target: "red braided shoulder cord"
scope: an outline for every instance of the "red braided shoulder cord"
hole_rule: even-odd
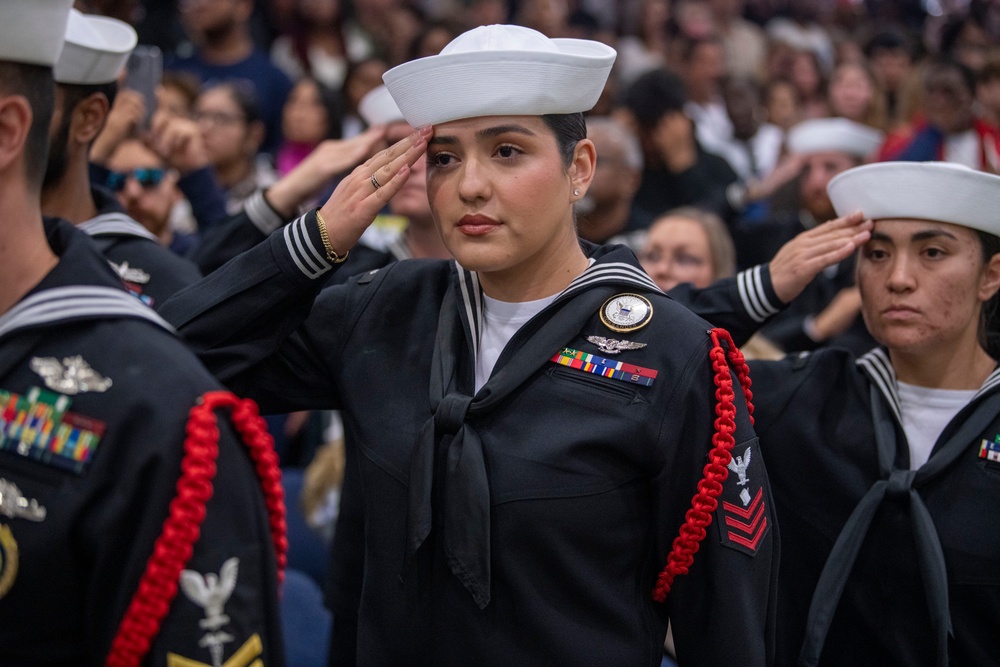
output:
[[[712,439],[713,445],[708,455],[709,461],[704,468],[704,476],[697,485],[698,491],[692,499],[692,507],[686,512],[685,521],[673,543],[666,565],[659,575],[653,593],[653,598],[658,602],[665,601],[676,576],[687,573],[712,520],[712,515],[717,507],[717,497],[722,493],[722,484],[728,476],[728,464],[732,461],[731,451],[734,445],[735,417],[734,395],[730,371],[720,338],[728,345],[728,358],[736,368],[737,374],[747,405],[752,424],[753,412],[751,385],[748,368],[742,355],[725,329],[716,328],[709,331],[713,344],[709,354],[715,374],[714,378],[716,403],[715,433]]]
[[[206,505],[213,493],[219,435],[215,412],[218,408],[231,408],[234,425],[248,448],[262,486],[269,516],[269,525],[276,552],[279,583],[283,580],[287,548],[284,498],[277,458],[270,435],[252,400],[238,398],[230,392],[216,391],[204,394],[190,411],[176,496],[170,504],[169,513],[135,594],[121,623],[106,662],[106,667],[133,667],[140,664],[147,653],[176,594],[180,573],[190,559],[206,512]]]

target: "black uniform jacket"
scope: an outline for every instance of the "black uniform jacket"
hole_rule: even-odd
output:
[[[706,322],[658,292],[627,250],[598,250],[595,264],[509,342],[486,386],[470,398],[481,298],[476,277],[445,261],[403,261],[318,293],[328,272],[313,212],[167,302],[163,311],[223,382],[258,399],[266,409],[343,408],[347,443],[357,448],[364,499],[366,557],[358,636],[359,665],[552,665],[659,664],[668,615],[672,620],[680,657],[687,664],[765,664],[770,656],[772,576],[777,557],[768,486],[755,441],[739,390],[736,443],[746,480],[732,472],[723,487],[721,502],[688,574],[678,576],[665,605],[652,601],[653,586],[696,490],[711,445],[715,402]],[[588,336],[628,339],[647,346],[615,357],[657,373],[651,386],[604,377],[549,361],[566,348],[602,354]],[[613,332],[601,323],[598,313],[605,298],[624,292],[642,293],[653,304],[650,324],[627,334]],[[424,447],[427,425],[445,433]],[[431,527],[422,544],[415,525]],[[431,360],[451,348],[454,356]]]
[[[99,211],[97,216],[77,226],[90,236],[132,293],[148,305],[157,308],[171,295],[180,289],[199,280],[202,275],[193,263],[176,255],[160,243],[156,236],[126,214],[109,193],[99,188],[92,188],[92,195]]]
[[[20,667],[102,665],[160,534],[180,475],[188,412],[204,392],[221,388],[162,319],[124,290],[90,240],[66,222],[46,221],[49,240],[60,261],[33,291],[0,320],[0,665]],[[146,663],[150,665],[213,665],[212,641],[224,663],[248,665],[258,656],[267,666],[283,664],[277,601],[277,569],[262,492],[246,449],[221,415],[217,473],[200,534]]]
[[[812,602],[835,610],[820,665],[941,665],[995,665],[1000,663],[1000,522],[995,508],[1000,504],[1000,462],[988,459],[984,442],[995,443],[1000,432],[1000,371],[993,373],[972,402],[944,429],[927,463],[917,471],[909,471],[909,453],[898,415],[895,377],[887,353],[878,348],[858,359],[843,350],[825,350],[773,362],[750,362],[753,383],[756,425],[774,493],[782,541],[778,596],[778,664],[795,665],[807,633],[815,637],[822,626],[816,612],[808,623],[811,598],[825,564],[830,582],[844,582],[839,604],[834,588],[821,588]],[[853,566],[845,551],[830,554],[838,538],[856,540],[861,546]],[[949,613],[953,636],[945,640]],[[940,558],[933,556],[938,541]]]

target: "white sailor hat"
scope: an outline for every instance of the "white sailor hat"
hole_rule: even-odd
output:
[[[0,10],[0,61],[47,66],[52,66],[56,63],[63,45],[68,16],[74,0],[3,0]]]
[[[597,41],[576,39],[551,39],[532,29],[513,25],[491,25],[477,27],[456,37],[437,55],[406,62],[387,71],[382,78],[407,121],[415,127],[473,117],[497,115],[534,115],[575,113],[590,110],[598,100],[616,57],[615,49]]]
[[[881,162],[849,169],[832,178],[827,188],[830,199],[839,217],[858,209],[868,218],[875,220],[888,218],[930,220],[960,225],[1000,236],[1000,176],[945,162]]]
[[[790,152],[800,154],[833,151],[843,152],[856,157],[867,157],[875,153],[882,144],[884,139],[883,133],[868,126],[843,118],[818,118],[800,122],[790,129],[786,143]]]
[[[363,120],[370,126],[387,124],[401,121],[405,121],[404,116],[385,85],[380,85],[364,95],[359,102],[358,111]]]
[[[127,61],[137,42],[136,32],[129,24],[113,18],[95,15],[85,15],[74,9],[71,13],[66,28],[64,48],[54,68],[54,77],[57,83],[77,85],[92,85],[109,83],[115,80]]]

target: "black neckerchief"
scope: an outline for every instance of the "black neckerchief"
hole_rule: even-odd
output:
[[[952,629],[949,609],[947,571],[944,555],[933,520],[919,493],[920,488],[947,472],[973,441],[1000,413],[1000,392],[992,391],[1000,380],[1000,369],[992,373],[972,400],[946,428],[932,452],[928,461],[917,470],[896,468],[897,443],[895,422],[888,416],[887,407],[892,410],[897,422],[901,423],[895,375],[885,350],[876,349],[860,358],[857,362],[869,376],[872,417],[881,479],[873,485],[858,503],[842,529],[827,559],[813,595],[807,619],[806,633],[798,664],[813,667],[819,663],[826,637],[852,569],[879,507],[886,497],[907,498],[917,551],[918,563],[926,591],[926,596],[937,647],[936,663],[944,667],[948,666],[948,642]]]
[[[468,371],[474,370],[482,321],[483,301],[478,276],[454,264],[454,275],[443,300],[439,314],[438,333],[432,358],[430,392],[432,417],[425,423],[411,461],[406,555],[407,569],[430,533],[434,520],[439,522],[447,564],[482,610],[491,600],[490,555],[490,492],[481,438],[468,419],[490,413],[549,360],[554,353],[579,333],[581,327],[610,297],[623,290],[661,292],[638,265],[632,252],[622,247],[596,250],[597,261],[581,274],[549,305],[522,327],[507,344],[486,384],[472,397],[468,378],[459,377],[459,367],[465,359]],[[432,499],[436,455],[444,463],[443,498],[436,513]]]

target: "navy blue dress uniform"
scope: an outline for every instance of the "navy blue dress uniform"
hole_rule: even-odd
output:
[[[186,286],[197,282],[201,277],[199,270],[192,262],[176,255],[160,243],[159,239],[139,223],[126,214],[110,193],[95,186],[91,192],[99,214],[77,226],[89,235],[129,290],[142,301],[155,309],[174,293]]]
[[[0,319],[0,665],[103,665],[164,526],[181,474],[188,412],[203,393],[221,388],[162,319],[127,292],[87,237],[67,223],[49,220],[45,228],[60,262],[36,287]],[[283,660],[277,598],[278,571],[264,494],[249,452],[220,412],[217,469],[199,536],[175,586],[177,591],[152,642],[144,665],[281,665]]]
[[[325,260],[315,214],[311,212],[169,301],[162,309],[213,372],[235,391],[255,397],[266,411],[326,408],[343,409],[346,440],[355,450],[364,502],[366,549],[358,634],[358,664],[659,664],[668,616],[673,624],[681,659],[690,664],[768,663],[777,539],[767,481],[744,403],[738,391],[734,454],[744,473],[727,478],[715,517],[688,573],[677,577],[665,605],[652,601],[654,585],[697,489],[712,441],[715,403],[707,323],[663,295],[624,248],[596,248],[592,267],[510,342],[485,387],[474,395],[472,383],[482,299],[476,276],[447,261],[402,261],[324,290],[331,264]],[[693,642],[692,637],[732,638]],[[622,332],[608,327],[618,317]]]
[[[951,631],[947,641],[952,665],[996,665],[1000,655],[1000,635],[996,632],[1000,609],[1000,573],[997,568],[1000,528],[993,508],[1000,502],[1000,454],[997,439],[1000,434],[1000,370],[991,375],[970,404],[945,428],[928,463],[917,471],[909,471],[909,453],[900,423],[894,373],[884,349],[878,348],[857,359],[844,350],[824,350],[793,356],[779,362],[749,362],[753,382],[756,425],[773,488],[781,531],[782,563],[778,585],[777,664],[797,664],[805,637],[818,664],[855,665],[939,665],[937,643],[942,626]],[[855,557],[833,547],[842,535],[859,541],[860,553]],[[815,591],[811,604],[820,606],[810,624],[810,597],[802,591]],[[826,584],[816,590],[825,565],[828,570]],[[866,504],[865,515],[854,515]]]

